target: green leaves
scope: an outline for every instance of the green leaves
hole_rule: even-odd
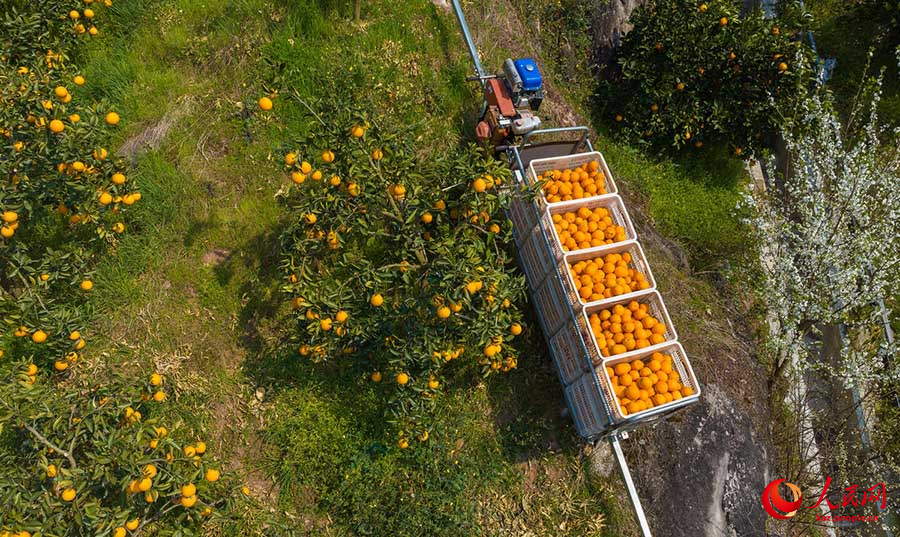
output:
[[[509,326],[522,317],[514,305],[524,297],[524,282],[502,244],[497,242],[497,233],[509,232],[496,182],[509,182],[508,169],[473,146],[440,153],[425,153],[410,141],[416,139],[416,127],[390,125],[381,117],[347,103],[337,102],[317,115],[334,119],[334,123],[320,130],[319,135],[286,147],[290,151],[299,146],[299,163],[287,167],[288,174],[302,171],[304,160],[322,173],[322,180],[313,180],[310,173],[281,199],[291,211],[284,234],[282,264],[288,283],[284,286],[288,299],[294,301],[298,335],[291,343],[311,362],[336,361],[366,379],[376,370],[384,376],[381,383],[387,416],[404,438],[430,430],[430,414],[448,371],[491,373],[515,368],[517,350],[506,343],[497,360],[484,360],[482,348],[509,335]],[[485,193],[477,193],[470,186],[478,177],[491,185]],[[350,125],[368,125],[362,138],[348,136]],[[369,299],[375,293],[385,296],[381,307],[370,306]],[[324,162],[319,155],[326,149],[337,155],[334,162]],[[410,378],[403,386],[394,380],[401,373]],[[331,184],[328,179],[335,174],[341,178],[340,184]],[[339,322],[337,312],[347,312],[347,321]],[[318,217],[312,224],[304,216],[311,213]],[[371,158],[380,151],[384,159]],[[316,118],[309,118],[314,131]]]
[[[796,36],[807,16],[789,3],[781,6],[782,17],[772,20],[755,11],[739,17],[733,2],[698,2],[694,0],[659,0],[650,7],[638,8],[631,17],[635,29],[624,37],[619,53],[620,78],[616,81],[603,83],[601,94],[611,98],[601,106],[615,127],[636,138],[663,145],[701,149],[707,144],[726,146],[737,155],[746,156],[764,147],[767,136],[790,124],[798,103],[813,89],[812,52]]]

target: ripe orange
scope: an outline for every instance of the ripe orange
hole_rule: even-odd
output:
[[[401,438],[398,442],[398,446],[402,449],[407,449],[409,445],[409,441],[405,438]]]
[[[193,495],[191,496],[182,496],[180,500],[181,505],[186,508],[189,508],[196,504],[197,497]]]
[[[326,163],[331,163],[335,160],[335,156],[333,152],[329,150],[324,150],[321,156],[322,161]]]
[[[377,383],[381,382],[382,378],[382,374],[378,371],[376,371],[372,373],[370,377],[373,382]]]
[[[725,26],[727,25],[729,21],[727,17],[721,17],[719,21],[720,26],[724,27]]]
[[[49,127],[52,132],[57,134],[63,132],[65,127],[62,121],[58,120],[59,119],[55,119],[50,121]]]
[[[42,330],[38,330],[33,333],[31,337],[33,342],[39,344],[43,343],[47,340],[48,334]]]
[[[552,220],[561,245],[565,251],[571,251],[620,242],[627,239],[625,228],[615,223],[609,210],[604,207],[591,208],[583,207],[574,212],[558,213],[553,215]]]
[[[290,152],[285,155],[284,159],[285,165],[290,166],[294,165],[297,161],[297,156],[294,152]]]
[[[113,537],[126,537],[127,533],[126,529],[123,527],[117,527],[114,532]]]
[[[379,161],[383,159],[383,151],[380,149],[374,149],[372,153],[372,159],[375,161]]]
[[[788,70],[788,65],[784,62],[780,62],[778,65],[778,69],[780,72],[784,72]]]
[[[54,91],[55,96],[60,99],[65,97],[65,96],[69,94],[68,90],[65,87],[61,86],[57,86]]]
[[[320,321],[320,328],[324,331],[330,331],[332,328],[332,324],[333,322],[331,318],[325,318]]]
[[[440,306],[442,307],[437,308],[436,313],[438,318],[441,319],[446,319],[450,317],[451,313],[451,311],[449,307],[445,306]]]
[[[310,225],[315,224],[317,220],[317,216],[313,213],[309,213],[305,215],[304,219],[306,223]]]
[[[376,293],[371,296],[370,300],[370,304],[375,307],[379,307],[383,304],[384,300],[382,295]]]
[[[406,385],[409,381],[409,376],[405,373],[398,373],[395,378],[396,382],[400,385]]]
[[[429,212],[425,212],[421,217],[421,220],[423,224],[429,224],[433,221],[433,217]]]
[[[600,195],[607,193],[605,174],[600,168],[598,161],[593,161],[573,169],[550,170],[541,174],[539,180],[543,182],[542,191],[548,202],[552,203]]]
[[[80,86],[84,85],[85,81],[84,77],[80,75],[76,75],[73,79],[73,82],[76,86]]]
[[[517,336],[521,334],[523,329],[521,325],[517,323],[513,323],[510,328],[510,331],[512,335]]]
[[[347,320],[349,316],[347,312],[342,310],[337,312],[335,316],[335,320],[339,323],[343,323]]]
[[[2,215],[2,220],[7,223],[14,223],[18,220],[18,216],[16,212],[12,211],[4,211]]]
[[[205,473],[205,477],[206,481],[211,482],[217,482],[220,476],[220,471],[212,468],[208,468]]]
[[[106,123],[112,126],[118,125],[120,119],[119,115],[115,112],[110,112],[106,114],[105,119]]]
[[[364,134],[365,131],[363,127],[359,125],[356,125],[351,128],[350,135],[356,138],[361,138]]]
[[[85,280],[81,281],[80,288],[85,291],[90,291],[93,287],[93,282],[90,280]]]
[[[121,185],[125,183],[126,181],[126,176],[123,174],[119,172],[112,174],[111,181],[116,185]]]
[[[268,97],[261,97],[258,101],[258,105],[260,109],[264,111],[268,111],[273,108],[273,104],[272,100]]]
[[[482,193],[486,190],[487,184],[485,180],[481,178],[477,178],[473,183],[473,189],[475,192]]]
[[[76,490],[73,488],[66,488],[61,495],[61,499],[65,502],[70,502],[74,500],[76,496]]]
[[[50,478],[56,477],[57,473],[57,468],[54,464],[50,464],[47,468],[46,473],[47,477]]]

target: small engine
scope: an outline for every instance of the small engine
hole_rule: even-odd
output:
[[[542,76],[533,58],[521,58],[516,60],[506,59],[503,66],[503,74],[485,80],[485,99],[486,107],[483,117],[476,127],[476,136],[483,141],[489,141],[495,146],[510,140],[514,136],[524,135],[541,125],[541,119],[533,113],[539,109],[543,99],[543,91]]]

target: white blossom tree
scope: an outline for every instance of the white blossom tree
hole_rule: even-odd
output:
[[[754,190],[749,199],[758,209],[755,221],[761,252],[763,281],[761,286],[769,309],[778,320],[768,336],[778,371],[789,365],[807,367],[806,352],[797,353],[812,332],[831,326],[845,326],[847,338],[840,349],[839,373],[850,385],[898,379],[898,367],[885,369],[881,358],[895,349],[884,349],[884,339],[878,336],[884,324],[879,312],[873,305],[886,296],[897,292],[900,270],[900,154],[896,147],[882,145],[877,118],[880,89],[874,92],[869,122],[853,135],[847,134],[834,113],[817,98],[810,100],[805,110],[807,129],[799,137],[788,137],[786,141],[791,163],[789,171],[780,175],[772,188]]]

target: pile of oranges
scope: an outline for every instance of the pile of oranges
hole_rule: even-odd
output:
[[[591,259],[579,261],[570,265],[570,272],[577,292],[583,302],[590,302],[641,290],[647,290],[650,286],[644,275],[633,267],[631,254],[627,252],[620,253],[611,253]]]
[[[640,349],[665,342],[666,325],[658,319],[649,314],[647,304],[632,300],[626,305],[619,304],[590,314],[589,321],[601,354],[605,357],[613,356],[637,349]]]
[[[608,209],[604,207],[599,207],[592,209],[582,206],[578,211],[554,214],[552,218],[560,243],[564,251],[570,251],[605,245],[623,241],[627,238],[625,228],[614,223]]]
[[[680,375],[673,367],[673,360],[671,355],[654,352],[647,363],[639,359],[620,362],[605,368],[611,381],[614,392],[623,415],[629,415],[693,395],[694,391],[691,387],[683,385]]]
[[[592,161],[573,169],[552,170],[542,173],[538,179],[543,183],[542,190],[548,202],[552,203],[566,201],[607,194],[606,179],[604,173],[600,170],[599,161]]]

